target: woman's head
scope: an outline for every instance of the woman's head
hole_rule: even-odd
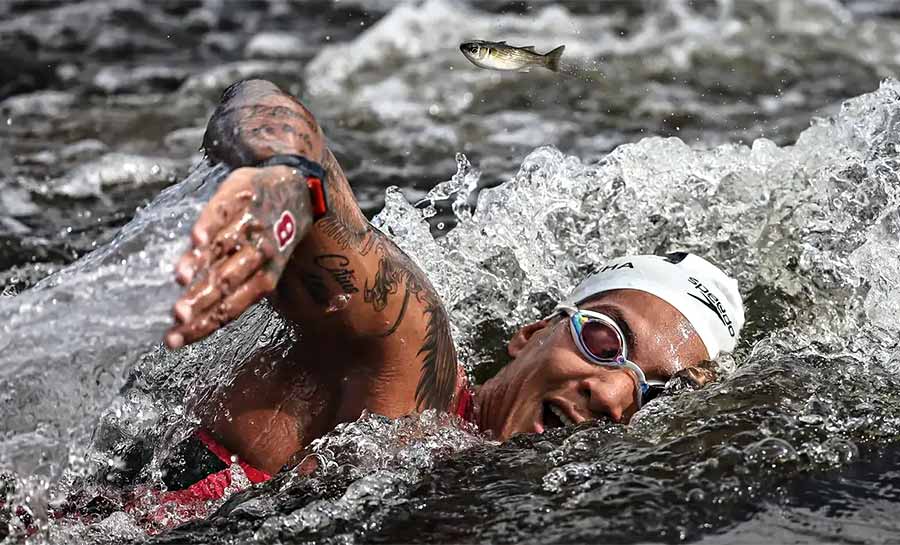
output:
[[[512,361],[479,390],[476,403],[478,424],[504,439],[521,432],[541,432],[545,429],[596,418],[608,418],[617,422],[627,422],[640,406],[642,393],[640,373],[648,383],[663,383],[679,372],[718,356],[719,352],[733,350],[743,319],[742,303],[735,282],[710,263],[694,255],[680,254],[672,256],[634,256],[615,260],[581,283],[562,304],[567,310],[523,327],[510,342],[508,348]],[[571,324],[574,308],[585,312]],[[616,361],[615,353],[620,338],[624,344]],[[628,369],[633,362],[642,373]]]

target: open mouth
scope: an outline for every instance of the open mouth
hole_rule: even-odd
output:
[[[574,422],[555,404],[546,400],[543,404],[542,420],[545,429],[560,428],[574,424]]]

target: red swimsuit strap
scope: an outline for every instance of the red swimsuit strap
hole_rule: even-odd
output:
[[[206,446],[208,450],[218,457],[222,462],[229,466],[236,462],[241,467],[251,483],[255,484],[269,480],[271,475],[254,467],[248,463],[235,456],[226,448],[219,443],[206,431],[202,429],[198,429],[195,434],[201,442]]]
[[[172,503],[186,507],[218,499],[223,497],[227,488],[232,485],[232,473],[230,467],[208,475],[204,478],[185,489],[167,492],[160,497],[160,505]],[[194,434],[207,449],[228,466],[238,463],[251,483],[256,484],[271,479],[270,475],[233,456],[229,450],[215,440],[211,434],[202,429],[198,429]],[[168,515],[165,509],[160,509],[153,516],[158,522],[167,519]]]
[[[458,393],[457,400],[457,404],[454,413],[461,418],[466,421],[474,424],[474,395],[471,389],[465,384]]]
[[[183,505],[218,499],[223,496],[227,487],[232,484],[231,470],[227,468],[210,475],[186,489],[166,493],[161,499],[163,503],[172,502]],[[254,467],[231,453],[227,448],[222,445],[206,430],[198,429],[195,434],[205,447],[225,464],[229,466],[236,463],[242,468],[249,481],[254,484],[269,480],[271,475]],[[454,413],[467,422],[474,423],[474,394],[463,377],[457,396],[457,401]]]

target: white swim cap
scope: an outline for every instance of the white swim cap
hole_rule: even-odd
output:
[[[711,263],[693,254],[678,253],[665,256],[643,255],[622,257],[612,260],[577,286],[564,303],[570,305],[577,305],[603,292],[619,289],[631,289],[643,291],[656,296],[670,304],[680,312],[694,328],[703,342],[711,359],[715,359],[721,352],[730,352],[734,349],[740,330],[744,323],[743,305],[737,282]]]

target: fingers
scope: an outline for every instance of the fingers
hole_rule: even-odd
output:
[[[246,214],[230,225],[219,231],[214,240],[210,243],[186,252],[176,266],[176,280],[182,285],[187,285],[191,283],[198,272],[208,268],[223,257],[251,245],[251,235],[262,228],[250,214]]]
[[[191,286],[185,295],[176,302],[174,309],[176,319],[181,322],[190,322],[194,317],[199,315],[233,292],[247,279],[260,269],[265,261],[269,259],[265,244],[261,247],[247,242],[239,251],[223,260],[217,265],[204,277]]]
[[[223,300],[192,320],[180,323],[174,327],[166,334],[165,341],[170,348],[175,349],[203,338],[236,318],[247,308],[257,302],[263,297],[274,290],[277,280],[276,275],[268,269],[258,269],[249,280],[241,285]]]
[[[185,253],[176,266],[176,279],[182,286],[190,283],[197,271],[207,267],[224,254],[229,249],[221,245],[213,246],[213,242],[220,238],[221,232],[229,227],[247,221],[246,217],[247,209],[253,198],[253,194],[250,182],[253,172],[250,168],[236,169],[222,184],[216,193],[203,209],[191,231],[192,249]]]
[[[183,255],[176,266],[176,279],[179,284],[189,287],[186,294],[174,305],[176,324],[167,334],[166,343],[173,349],[202,338],[236,317],[274,288],[294,245],[310,229],[312,218],[306,184],[298,184],[287,167],[271,167],[271,169],[238,169],[228,177],[201,213],[192,231],[193,248]]]
[[[192,239],[194,246],[201,247],[211,242],[222,228],[232,223],[238,215],[242,215],[248,204],[253,198],[253,193],[249,183],[254,173],[254,169],[242,168],[236,170],[224,181],[219,189],[202,211],[192,230]]]

